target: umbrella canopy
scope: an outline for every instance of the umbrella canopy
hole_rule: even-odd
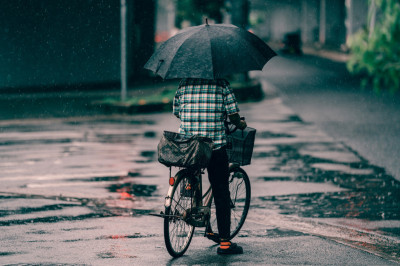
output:
[[[198,26],[189,27],[180,32],[166,41],[158,48],[145,65],[144,68],[151,70],[164,79],[183,78],[195,78],[212,79],[221,78],[230,74],[246,72],[252,70],[261,70],[264,66],[276,53],[258,37],[250,32],[230,24],[215,24],[213,25],[206,24]]]

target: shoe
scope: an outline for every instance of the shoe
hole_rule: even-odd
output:
[[[240,254],[243,254],[243,248],[235,243],[231,243],[230,241],[228,242],[221,242],[220,245],[217,250],[217,254],[222,255]]]

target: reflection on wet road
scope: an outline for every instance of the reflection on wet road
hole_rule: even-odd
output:
[[[9,121],[0,122],[0,169],[2,186],[0,190],[0,226],[7,229],[0,238],[5,245],[0,251],[0,257],[7,257],[10,262],[20,263],[32,258],[32,254],[43,248],[52,250],[48,241],[58,241],[55,232],[72,232],[73,238],[64,237],[58,248],[65,247],[69,243],[93,242],[112,239],[139,239],[160,236],[161,232],[160,223],[153,225],[157,230],[139,228],[127,220],[162,210],[164,196],[167,190],[168,169],[157,162],[156,147],[163,130],[175,131],[179,123],[169,114],[154,114],[150,115],[87,117],[72,119]],[[305,234],[317,235],[355,246],[364,245],[363,249],[395,259],[400,256],[399,212],[400,202],[400,183],[379,167],[372,165],[344,144],[336,142],[313,125],[303,121],[276,98],[258,103],[243,104],[241,109],[249,124],[258,130],[252,165],[245,167],[252,182],[252,208],[248,221],[268,226],[268,230],[261,235],[245,225],[239,237],[270,237],[286,235],[295,236]],[[97,252],[96,258],[135,258],[139,255],[130,251],[116,251],[120,247],[113,246],[108,250]],[[105,221],[122,225],[118,233],[112,233],[112,226],[106,226]],[[21,242],[20,252],[11,248]],[[79,237],[75,232],[92,232]],[[24,244],[24,239],[30,239],[30,245]],[[369,234],[359,235],[361,231]]]

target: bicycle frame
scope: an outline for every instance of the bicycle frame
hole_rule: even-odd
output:
[[[175,183],[181,178],[185,175],[189,175],[198,177],[200,185],[200,191],[202,195],[202,174],[203,174],[201,170],[197,170],[181,169],[175,176],[170,178],[174,178],[174,183]],[[203,207],[207,206],[207,207],[211,206],[212,197],[213,197],[211,186],[210,186],[207,190],[202,197],[203,204],[202,205]],[[172,194],[174,186],[170,184],[169,189],[165,198],[165,207],[170,207],[171,203]],[[235,163],[231,163],[230,162],[229,167],[230,172],[232,169],[240,167],[239,164]],[[198,173],[195,172],[198,171]],[[171,169],[170,172],[171,174]]]
[[[195,198],[195,205],[185,213],[185,217],[181,217],[188,223],[196,227],[205,227],[209,222],[209,217],[211,210],[212,197],[213,197],[211,185],[203,195],[202,186],[202,177],[203,171],[201,170],[181,169],[173,178],[175,182],[170,182],[169,190],[165,199],[165,207],[170,207],[172,202],[172,198],[174,191],[174,185],[180,181],[180,179],[185,177],[190,176],[197,179],[197,183],[199,186],[200,197],[197,195]]]

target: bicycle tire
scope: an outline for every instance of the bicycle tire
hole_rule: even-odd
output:
[[[229,240],[233,239],[240,231],[246,219],[250,205],[251,193],[251,189],[250,182],[249,178],[247,174],[241,167],[235,167],[231,169],[230,168],[229,186],[231,201],[231,231],[230,235]],[[211,208],[210,228],[211,232],[218,232],[217,222],[215,212],[215,205],[213,200]],[[219,243],[219,241],[215,239],[211,238],[214,242]]]
[[[190,184],[191,178],[184,174],[180,177],[179,173],[176,175],[179,176],[175,182],[171,198],[171,205],[165,208],[164,227],[164,237],[166,248],[170,255],[176,258],[182,256],[188,248],[191,242],[194,232],[195,227],[185,222],[183,218],[183,212],[192,206],[193,190],[191,190],[189,195],[183,194],[187,192],[185,187],[188,183]]]

